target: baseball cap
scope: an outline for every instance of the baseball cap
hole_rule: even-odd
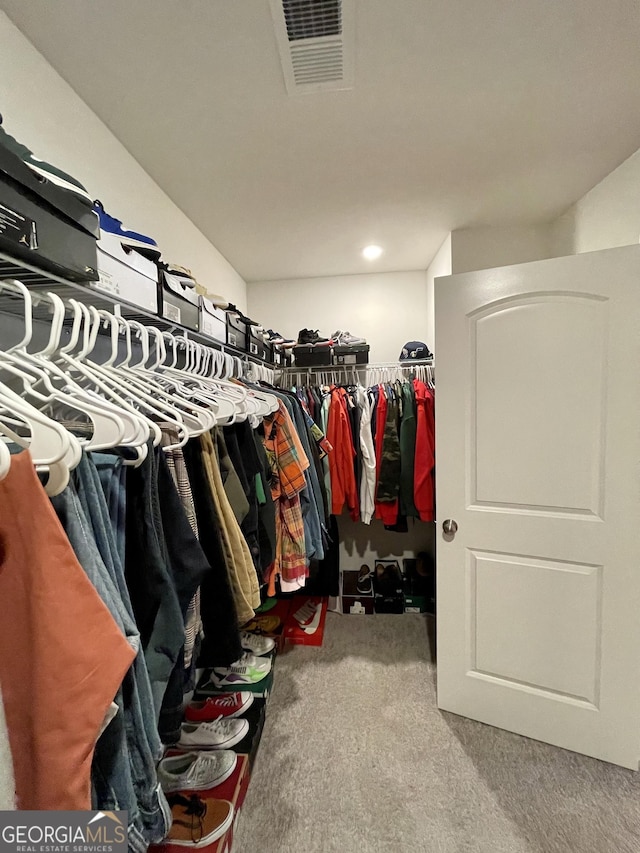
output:
[[[399,359],[400,361],[411,360],[424,360],[432,358],[432,354],[426,344],[420,341],[410,341],[405,343],[400,354]]]

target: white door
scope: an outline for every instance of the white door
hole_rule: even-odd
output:
[[[438,703],[440,708],[536,739],[637,770],[640,753],[640,247],[629,247],[448,277],[436,282],[437,607]],[[442,524],[447,518],[458,523],[456,535],[445,535]]]

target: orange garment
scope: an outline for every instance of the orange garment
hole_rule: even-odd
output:
[[[352,432],[346,405],[346,391],[341,388],[332,388],[331,393],[331,399],[326,437],[335,450],[328,457],[331,482],[332,504],[331,514],[340,516],[346,503],[352,519],[357,522],[359,515],[359,509],[358,490],[355,476],[354,461],[356,453],[353,443]]]
[[[0,483],[0,682],[15,772],[18,809],[86,810],[91,808],[90,770],[94,747],[105,715],[135,654],[79,563],[52,506],[36,474],[28,451],[12,457],[10,472]]]

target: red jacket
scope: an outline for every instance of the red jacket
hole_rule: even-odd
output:
[[[355,476],[354,463],[356,452],[353,442],[351,426],[346,406],[346,390],[339,388],[334,388],[331,393],[331,402],[329,413],[327,432],[327,438],[335,450],[328,455],[331,482],[332,502],[331,513],[337,516],[341,514],[346,501],[352,520],[357,521],[359,517],[359,508],[358,489]]]
[[[434,396],[425,383],[415,378],[413,382],[416,402],[416,441],[414,465],[414,502],[421,521],[435,521],[435,483],[434,476],[435,454],[435,429]]]

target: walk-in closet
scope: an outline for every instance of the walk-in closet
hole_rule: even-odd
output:
[[[8,853],[299,853],[636,853],[640,846],[640,383],[640,7],[632,0],[566,2],[490,0],[108,0],[0,0],[0,841]]]

